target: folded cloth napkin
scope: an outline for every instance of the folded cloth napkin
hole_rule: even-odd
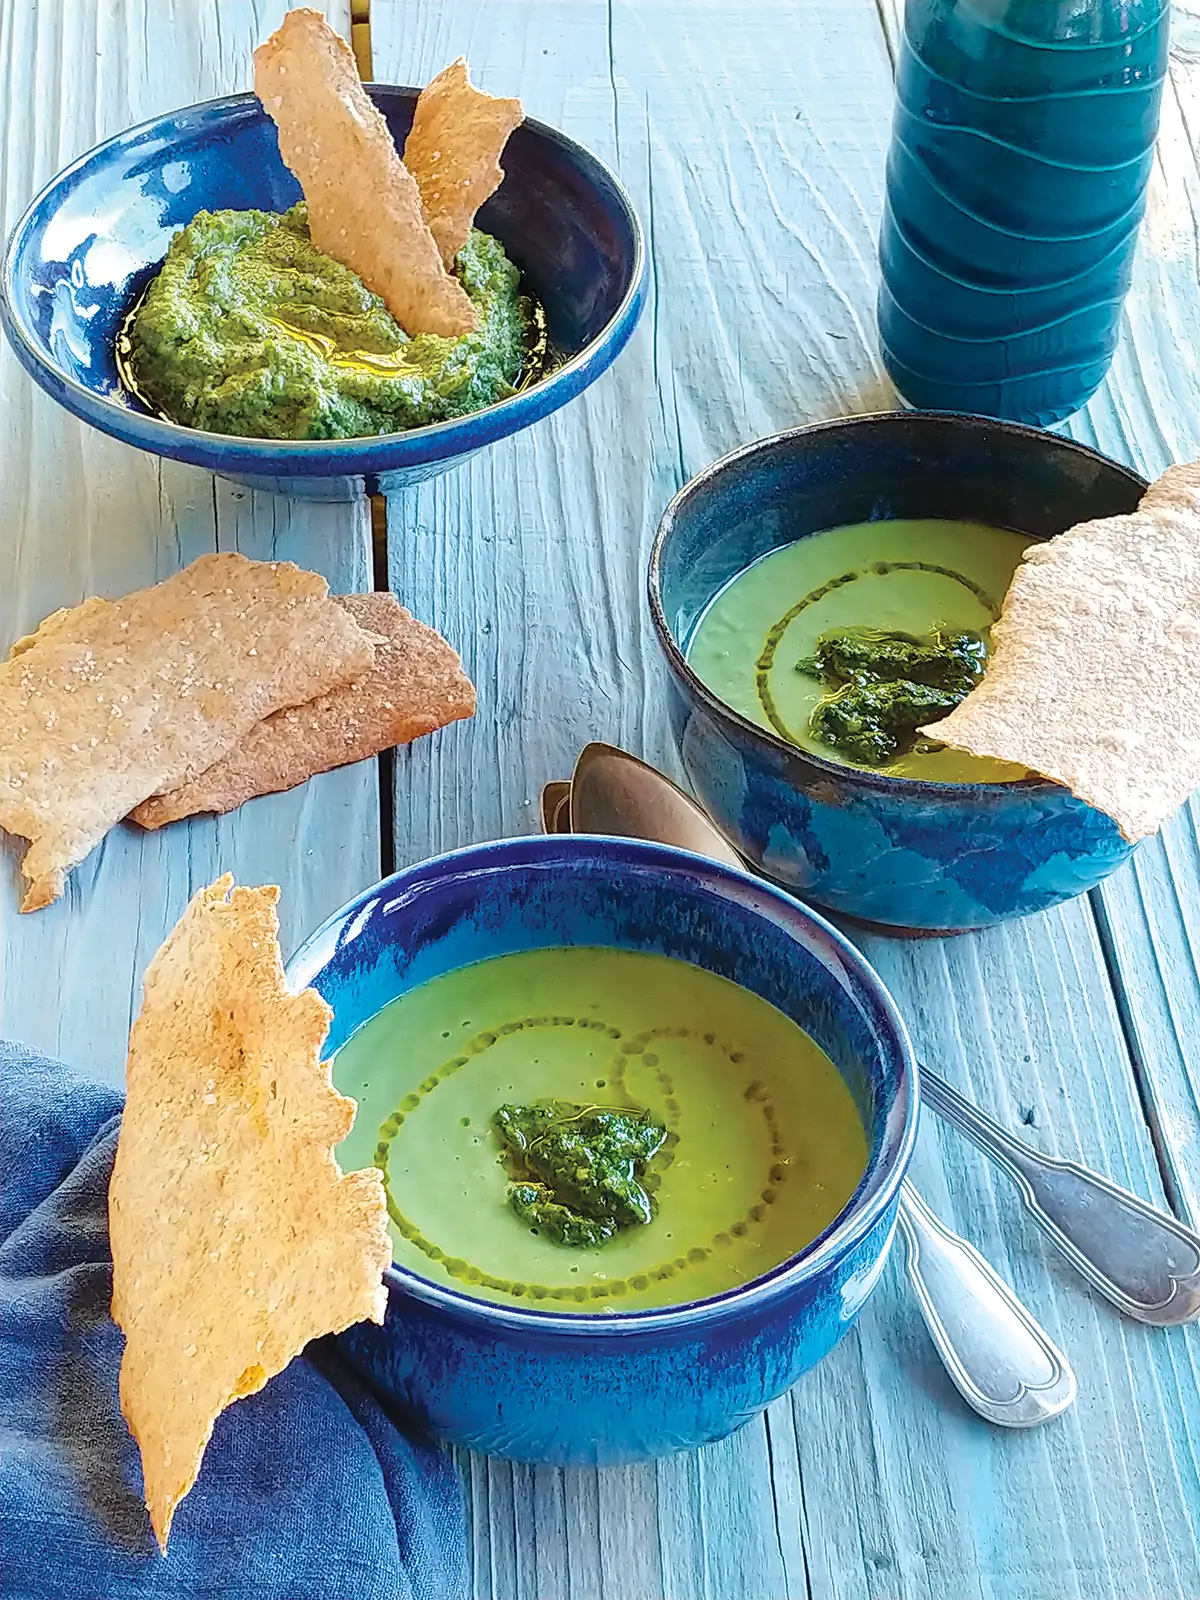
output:
[[[176,1513],[167,1557],[160,1557],[141,1498],[138,1453],[118,1410],[118,1372],[123,1339],[110,1317],[111,1267],[107,1229],[107,1187],[118,1134],[121,1096],[17,1046],[0,1043],[0,1594],[7,1600],[106,1600],[112,1597],[231,1597],[259,1600],[457,1600],[466,1593],[464,1520],[457,1476],[447,1455],[403,1432],[375,1395],[341,1360],[328,1340],[317,1342],[258,1393],[236,1403],[219,1418],[197,1482]]]

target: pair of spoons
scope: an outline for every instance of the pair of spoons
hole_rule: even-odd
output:
[[[1025,1208],[1072,1267],[1125,1315],[1152,1326],[1175,1326],[1200,1316],[1200,1236],[1169,1215],[1079,1164],[1040,1154],[975,1107],[928,1067],[920,1067],[922,1102],[971,1141],[1014,1182]],[[897,1209],[907,1272],[935,1348],[964,1399],[984,1418],[1003,1427],[1031,1427],[1062,1413],[1073,1403],[1077,1386],[1069,1362],[1010,1288],[975,1248],[947,1227],[906,1179]],[[592,743],[583,750],[570,781],[548,783],[542,793],[543,827],[550,833],[578,832],[636,838],[675,846],[746,871],[743,862],[697,803],[661,773],[614,746]]]

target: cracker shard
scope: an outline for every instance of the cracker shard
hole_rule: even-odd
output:
[[[955,748],[1021,765],[1067,787],[1079,798],[1111,816],[1130,844],[1153,833],[1200,783],[1200,731],[1195,716],[1200,697],[1200,463],[1173,467],[1149,489],[1134,513],[1079,524],[1060,536],[1030,547],[1015,575],[993,634],[993,655],[983,680],[947,718],[920,731]]]
[[[254,562],[233,552],[205,555],[168,580],[113,601],[94,598],[51,616],[0,664],[0,827],[31,842],[21,867],[29,886],[21,909],[38,910],[62,893],[67,872],[93,849],[109,828],[149,795],[175,787],[225,757],[263,717],[353,681],[371,668],[375,656],[370,637],[328,595],[326,580],[289,563]]]
[[[375,642],[375,665],[363,678],[304,705],[281,710],[255,726],[232,753],[189,782],[145,801],[131,813],[131,820],[148,829],[197,813],[225,813],[253,797],[289,789],[322,771],[375,756],[382,750],[404,744],[475,712],[475,691],[454,649],[433,630],[415,620],[391,593],[375,593],[335,597]]]
[[[282,158],[299,180],[307,203],[310,235],[316,248],[352,269],[384,302],[407,334],[461,335],[477,327],[477,312],[461,284],[447,272],[425,219],[416,182],[400,161],[385,120],[364,92],[351,49],[314,10],[301,8],[288,11],[279,29],[254,52],[256,94],[277,125]]]
[[[419,96],[403,158],[419,189],[423,214],[448,269],[470,234],[477,211],[503,181],[504,173],[498,161],[510,135],[525,118],[520,99],[493,97],[470,84],[468,63],[461,56],[429,83]]]
[[[354,1123],[355,1103],[335,1092],[320,1054],[332,1012],[315,990],[289,994],[278,949],[277,887],[234,888],[228,874],[196,895],[146,971],[143,1004],[129,1041],[126,1102],[109,1193],[109,1219],[113,1266],[112,1314],[126,1336],[120,1376],[120,1406],[141,1453],[145,1499],[157,1540],[164,1553],[175,1509],[194,1483],[217,1416],[234,1401],[261,1388],[314,1338],[384,1314],[387,1296],[381,1277],[391,1258],[382,1176],[374,1169],[342,1175],[332,1151]]]

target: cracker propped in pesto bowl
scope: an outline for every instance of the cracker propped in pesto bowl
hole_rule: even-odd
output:
[[[542,374],[546,354],[545,317],[498,240],[473,226],[474,212],[504,179],[498,160],[510,132],[524,119],[519,101],[486,96],[470,84],[465,61],[440,74],[418,100],[413,130],[415,177],[400,159],[385,120],[364,93],[349,49],[316,12],[298,8],[256,53],[256,92],[279,128],[280,151],[302,186],[306,201],[282,214],[256,210],[202,211],[173,239],[165,263],[130,310],[117,342],[117,364],[129,394],[168,421],[214,433],[283,440],[358,438],[399,432],[462,417],[510,397]],[[458,117],[463,136],[441,140],[432,161],[427,133]]]
[[[357,502],[365,492],[390,492],[433,477],[560,410],[588,389],[621,355],[644,311],[648,282],[644,235],[629,194],[606,164],[562,131],[528,118],[514,126],[519,104],[472,89],[463,62],[446,71],[427,88],[359,82],[346,48],[322,31],[320,114],[293,96],[311,77],[287,70],[286,91],[243,92],[172,110],[105,140],[53,176],[15,223],[0,262],[0,323],[21,364],[56,404],[98,431],[159,457],[194,465],[257,490],[309,499]],[[246,418],[255,385],[238,399],[243,415],[226,426],[260,426],[257,433],[220,432],[218,420],[176,420],[137,394],[128,359],[131,314],[163,267],[173,242],[204,213],[259,211],[276,226],[300,200],[307,206],[308,243],[355,281],[355,304],[392,319],[391,343],[366,349],[368,374],[320,369],[338,389],[299,404],[292,393],[276,435]],[[493,239],[519,277],[516,292],[534,312],[531,347],[521,373],[488,374],[478,346],[494,349],[467,261],[472,227]],[[269,341],[239,329],[238,373],[253,369],[266,407],[285,394],[269,363],[286,339],[298,361],[308,359],[294,333],[316,331],[290,307],[290,330],[271,327]],[[463,343],[432,384],[429,359],[420,362],[430,422],[399,414],[414,405],[412,374],[379,376],[379,355],[403,349],[409,367],[426,337]],[[208,332],[194,319],[167,341],[182,367],[209,362]],[[363,106],[375,117],[375,135],[356,144],[345,136]],[[226,317],[220,252],[203,269]],[[185,372],[183,382],[228,393],[217,378]],[[339,221],[332,206],[348,196],[361,206]],[[383,414],[363,418],[356,408],[375,405],[387,394]],[[297,12],[308,38],[316,24]]]

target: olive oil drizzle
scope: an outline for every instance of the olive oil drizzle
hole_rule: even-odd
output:
[[[416,372],[402,345],[392,352],[342,351],[326,336],[300,328],[282,318],[264,317],[286,337],[306,345],[336,368],[387,377],[401,377],[408,371]],[[178,420],[156,406],[139,385],[133,367],[132,327],[154,282],[153,277],[133,301],[122,322],[114,344],[114,355],[120,390],[150,414],[170,423]],[[530,296],[527,300],[532,322],[523,369],[509,392],[510,397],[531,388],[557,364],[551,350],[545,311],[540,301]]]
[[[635,1109],[626,1080],[630,1063],[635,1057],[653,1073],[660,1094],[667,1133],[661,1148],[648,1164],[640,1183],[649,1194],[657,1190],[679,1144],[680,1109],[672,1078],[651,1046],[661,1040],[692,1038],[723,1052],[734,1067],[742,1064],[743,1053],[720,1042],[714,1033],[679,1027],[656,1027],[623,1041],[621,1031],[597,1019],[553,1014],[543,1014],[512,1020],[474,1035],[463,1052],[441,1064],[402,1100],[380,1128],[374,1163],[382,1174],[390,1218],[401,1235],[452,1278],[518,1299],[582,1302],[615,1298],[647,1288],[651,1281],[665,1281],[708,1259],[715,1249],[725,1248],[763,1221],[788,1175],[789,1158],[778,1127],[776,1108],[766,1087],[756,1080],[749,1081],[743,1094],[747,1102],[760,1106],[771,1144],[771,1163],[758,1200],[743,1217],[716,1233],[708,1246],[698,1245],[653,1267],[626,1277],[588,1285],[548,1285],[507,1280],[446,1252],[402,1212],[391,1190],[389,1167],[391,1147],[407,1119],[438,1086],[504,1038],[523,1031],[572,1027],[601,1033],[620,1047],[603,1081],[620,1097],[616,1104]]]
[[[132,328],[154,280],[152,277],[132,303],[123,320],[114,345],[114,358],[119,380],[119,390],[138,403],[145,411],[161,420],[172,422],[173,418],[152,403],[139,386],[132,367]]]
[[[999,604],[978,585],[961,573],[938,564],[918,561],[879,561],[863,569],[846,572],[828,580],[790,608],[770,629],[755,664],[757,697],[764,713],[777,733],[788,742],[797,746],[801,743],[788,727],[778,710],[770,687],[769,678],[780,642],[793,621],[807,608],[837,589],[868,576],[885,576],[891,572],[903,570],[929,572],[948,578],[967,589],[995,621],[999,615]]]

